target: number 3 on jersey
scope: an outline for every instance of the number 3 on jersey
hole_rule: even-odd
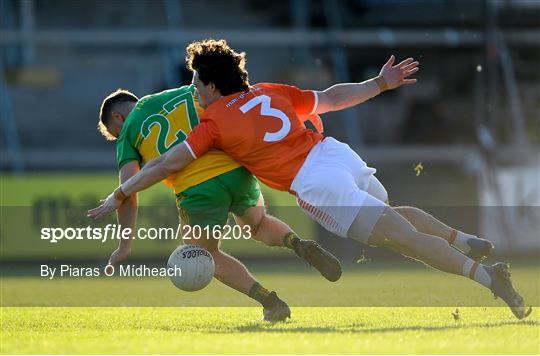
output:
[[[255,107],[261,104],[260,114],[264,116],[271,116],[279,119],[282,123],[282,127],[278,131],[274,132],[266,132],[263,139],[266,142],[273,142],[278,141],[286,137],[289,132],[291,128],[291,124],[290,120],[283,111],[271,107],[271,98],[266,95],[260,95],[250,100],[245,104],[240,107],[240,109],[244,114]]]
[[[176,110],[180,109],[181,107],[185,107],[185,112],[181,112],[178,119],[183,120],[187,120],[189,129],[192,130],[199,122],[194,102],[191,93],[185,93],[170,100],[163,105],[164,114],[153,114],[146,118],[141,127],[141,134],[145,139],[150,135],[152,127],[155,125],[159,126],[158,136],[156,142],[156,148],[160,155],[163,154],[173,147],[187,138],[187,133],[180,129],[176,132],[174,141],[169,144],[166,143],[172,141],[169,136],[170,126],[170,121],[172,118],[173,113],[177,114]]]

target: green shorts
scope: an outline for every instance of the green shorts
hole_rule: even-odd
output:
[[[248,171],[244,167],[240,167],[196,185],[189,188],[182,192],[177,194],[177,202],[180,217],[183,223],[193,226],[198,225],[204,228],[205,226],[213,227],[217,225],[222,226],[227,224],[229,211],[238,216],[242,216],[248,208],[256,206],[260,195],[260,188],[257,179]]]

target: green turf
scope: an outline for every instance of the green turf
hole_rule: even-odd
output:
[[[2,353],[24,353],[28,354],[67,353],[154,354],[158,353],[199,354],[209,353],[224,354],[321,353],[326,354],[399,353],[534,354],[539,352],[539,315],[537,311],[525,321],[516,321],[505,308],[462,308],[457,322],[452,315],[454,308],[317,308],[309,307],[293,309],[293,319],[289,322],[272,325],[262,322],[259,308],[2,308]]]
[[[381,262],[368,262],[345,267],[343,275],[337,283],[327,282],[315,271],[300,261],[283,262],[278,260],[273,264],[248,263],[249,269],[265,287],[276,291],[292,305],[297,306],[434,306],[479,306],[494,307],[504,305],[500,300],[494,300],[488,290],[461,276],[451,275],[431,269],[411,260],[393,263]],[[39,307],[56,306],[167,306],[175,307],[238,306],[254,306],[251,300],[237,293],[215,280],[205,289],[196,293],[182,292],[175,288],[166,277],[161,278],[113,277],[82,278],[56,277],[51,280],[39,277],[39,266],[35,272],[27,271],[23,275],[32,277],[15,276],[2,278],[2,306],[35,306]],[[532,265],[513,265],[512,270],[513,282],[528,303],[535,306],[539,305],[539,267]]]
[[[316,353],[330,354],[383,353],[540,354],[540,314],[536,309],[527,320],[517,321],[500,300],[493,300],[489,292],[471,281],[428,269],[414,262],[400,262],[394,265],[370,262],[348,267],[339,283],[330,284],[298,261],[290,264],[278,259],[273,265],[247,264],[264,285],[275,290],[293,306],[293,319],[286,323],[270,325],[260,321],[261,309],[255,303],[215,281],[202,292],[188,293],[177,291],[168,280],[157,278],[89,278],[48,280],[36,277],[40,271],[16,271],[20,266],[3,267],[0,289],[0,353],[21,354],[79,353],[144,354],[170,353],[191,354],[215,353],[221,354]],[[66,198],[76,207],[103,196],[116,185],[115,172],[99,174],[58,174],[17,177],[1,176],[2,207],[31,206],[41,198]],[[10,234],[2,220],[2,259],[38,258],[68,255],[105,260],[114,245],[64,245],[65,250],[51,251],[60,247],[39,245],[37,232]],[[539,307],[539,266],[512,265],[514,282],[530,304]],[[162,259],[170,249],[139,241],[134,250],[135,258],[149,252]],[[142,204],[154,205],[159,194],[168,202],[173,199],[165,187],[157,187],[140,195]],[[269,249],[248,240],[244,251],[252,256],[260,253],[292,254],[279,249]],[[267,199],[278,205],[293,205],[291,196],[268,193]],[[30,224],[18,223],[16,229],[31,228]],[[452,314],[457,308],[460,316],[456,321]],[[17,222],[4,213],[4,220]],[[299,219],[285,216],[289,223]],[[241,246],[235,240],[230,246]],[[19,239],[12,244],[8,238]]]
[[[347,268],[341,280],[334,284],[324,281],[316,272],[301,268],[301,263],[271,268],[254,264],[251,269],[263,284],[275,290],[292,305],[293,317],[288,323],[272,325],[260,321],[262,310],[246,297],[215,281],[203,291],[194,293],[180,292],[166,279],[154,278],[99,278],[46,280],[35,278],[8,277],[2,279],[2,353],[186,353],[190,354],[211,353],[224,354],[303,353],[349,354],[356,353],[504,353],[534,354],[539,352],[540,315],[536,309],[528,319],[519,322],[500,300],[493,300],[489,291],[466,279],[427,269],[412,262],[403,262],[399,266],[388,264],[362,264]],[[531,305],[538,306],[538,266],[513,266],[513,277],[516,285]],[[452,313],[459,308],[459,319],[455,320]]]

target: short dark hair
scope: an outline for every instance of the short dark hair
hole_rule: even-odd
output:
[[[103,100],[100,111],[98,126],[98,131],[108,140],[114,140],[117,138],[112,135],[108,132],[107,126],[110,121],[112,112],[116,109],[118,105],[129,102],[138,102],[139,99],[132,93],[128,90],[119,88],[115,91],[111,93]]]
[[[231,48],[224,39],[219,40],[208,39],[191,43],[186,49],[187,53],[186,62],[187,68],[193,71],[197,71],[200,80],[206,85],[212,81],[222,95],[228,95],[247,90],[249,85],[248,78],[248,73],[245,68],[246,60],[246,55],[244,52],[238,53]]]

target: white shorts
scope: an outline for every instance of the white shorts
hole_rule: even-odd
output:
[[[297,198],[297,202],[307,215],[316,221],[329,231],[341,237],[347,237],[347,232],[358,214],[362,214],[361,225],[362,234],[355,234],[354,238],[362,242],[366,242],[385,208],[388,195],[382,184],[374,177],[375,169],[367,166],[365,162],[346,144],[340,142],[331,137],[327,137],[312,148],[304,163],[291,184],[291,191]]]

